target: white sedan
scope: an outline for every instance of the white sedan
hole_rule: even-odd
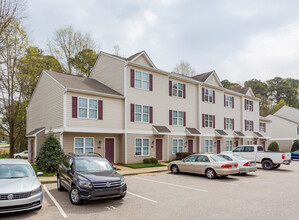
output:
[[[240,174],[245,174],[249,172],[253,172],[257,171],[256,161],[251,161],[246,159],[242,157],[237,155],[227,154],[220,154],[218,155],[224,158],[229,161],[234,161],[238,163],[240,171]]]
[[[28,150],[26,150],[20,153],[16,153],[14,154],[14,158],[23,159],[28,159]]]

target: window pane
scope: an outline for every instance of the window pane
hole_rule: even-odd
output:
[[[177,118],[173,118],[173,125],[177,125],[178,123],[177,122]]]
[[[141,147],[136,147],[135,150],[135,155],[141,155]]]
[[[86,138],[85,141],[85,147],[92,148],[93,148],[93,138]]]
[[[183,87],[181,83],[178,83],[178,89],[181,90],[183,89]]]
[[[149,107],[147,106],[143,106],[143,113],[148,113],[149,111]]]
[[[90,109],[89,112],[89,118],[91,118],[96,119],[97,117],[97,110]]]
[[[149,118],[148,114],[144,114],[143,117],[143,122],[149,122]]]
[[[147,82],[143,82],[143,89],[144,89],[148,90],[149,88],[149,83]]]
[[[136,113],[135,115],[135,119],[137,122],[141,122],[141,114],[140,113]]]
[[[141,74],[141,72],[139,71],[135,71],[135,78],[141,80],[142,79]]]
[[[177,146],[177,139],[174,139],[173,142],[173,146]]]
[[[79,98],[79,107],[86,107],[87,109],[87,98]]]
[[[136,146],[141,147],[142,145],[142,139],[136,139]]]
[[[141,80],[135,80],[135,87],[137,88],[141,88]]]
[[[177,111],[173,111],[173,117],[177,117]]]
[[[182,118],[183,118],[183,112],[180,111],[179,113],[179,117]]]
[[[135,112],[137,113],[141,113],[142,106],[140,105],[135,105]]]
[[[90,99],[89,102],[89,108],[97,109],[97,100]]]
[[[149,82],[149,74],[147,73],[143,73],[143,81]]]
[[[87,109],[85,109],[79,108],[79,117],[86,118],[87,118]]]
[[[75,148],[75,153],[83,153],[83,148]]]
[[[149,155],[149,147],[143,147],[143,155]]]
[[[75,138],[75,147],[82,147],[83,149],[83,138]]]
[[[183,97],[183,93],[182,90],[179,90],[178,93],[178,97]]]

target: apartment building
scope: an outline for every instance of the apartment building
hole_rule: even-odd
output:
[[[58,137],[65,152],[98,152],[114,163],[133,163],[142,162],[143,158],[153,157],[165,161],[175,159],[176,152],[186,152],[217,153],[230,150],[241,144],[261,143],[268,136],[259,132],[260,121],[259,114],[259,99],[255,97],[250,88],[234,91],[223,88],[215,71],[189,77],[161,70],[156,67],[144,50],[127,58],[101,52],[91,73],[89,78],[68,75],[45,70],[43,71],[27,109],[27,134],[29,138],[29,147],[32,159],[36,156],[47,133],[51,131]]]

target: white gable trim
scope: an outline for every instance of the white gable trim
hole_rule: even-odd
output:
[[[152,67],[156,69],[156,67],[149,57],[145,51],[144,51],[137,56],[130,61],[133,62],[139,58],[139,57],[144,56],[144,57],[149,64],[151,64]]]
[[[255,96],[251,88],[249,88],[246,94],[248,96],[255,97]]]
[[[214,70],[211,75],[210,73],[210,76],[203,82],[206,82],[210,79],[212,75],[215,77],[217,82],[222,89],[223,87],[223,85],[222,85],[220,80],[216,72]]]

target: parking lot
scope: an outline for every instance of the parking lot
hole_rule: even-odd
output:
[[[257,172],[245,175],[236,175],[210,180],[201,175],[185,174],[174,175],[168,172],[159,173],[126,177],[128,188],[128,195],[122,200],[107,199],[103,200],[91,201],[80,206],[75,206],[70,203],[67,192],[58,192],[56,188],[56,184],[44,184],[49,193],[45,192],[44,200],[42,209],[38,211],[32,211],[2,215],[1,217],[8,219],[61,219],[65,218],[76,219],[178,219],[294,219],[298,219],[299,213],[299,161],[293,161],[290,166],[282,166],[277,170],[266,171],[259,168]]]

